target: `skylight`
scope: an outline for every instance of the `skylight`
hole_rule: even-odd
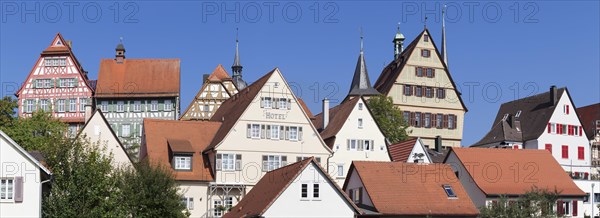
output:
[[[450,185],[443,185],[443,187],[448,197],[456,198],[457,197],[454,191]]]

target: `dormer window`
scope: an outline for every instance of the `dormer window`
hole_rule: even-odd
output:
[[[177,154],[175,154],[173,160],[174,164],[173,165],[175,170],[191,170],[192,161],[192,157],[191,155]]]
[[[453,189],[450,185],[443,185],[443,188],[449,198],[456,198],[457,196]]]

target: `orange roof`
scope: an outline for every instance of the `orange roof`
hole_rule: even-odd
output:
[[[380,162],[354,161],[351,166],[350,170],[351,174],[355,168],[358,176],[362,182],[364,188],[378,213],[384,215],[407,216],[425,216],[429,215],[434,216],[477,216],[479,212],[472,202],[469,196],[459,181],[455,176],[450,166],[445,164],[421,164],[398,162]],[[450,185],[457,196],[456,198],[448,197],[442,185]],[[350,177],[355,175],[348,176],[345,185]]]
[[[180,90],[180,59],[125,59],[123,63],[119,65],[114,59],[101,59],[96,88],[96,97],[144,97],[148,96],[157,97],[164,97],[179,96]]]
[[[256,185],[252,189],[236,206],[231,209],[229,213],[225,214],[223,218],[232,217],[230,218],[245,217],[257,217],[262,215],[287,188],[291,184],[295,182],[299,174],[311,163],[326,176],[327,181],[334,185],[334,186],[347,202],[349,204],[358,212],[358,209],[329,176],[319,164],[312,157],[295,163],[266,173]]]
[[[409,156],[413,149],[418,139],[419,138],[415,138],[407,140],[394,144],[388,146],[389,153],[392,160],[393,161],[398,161],[405,162],[408,160]]]
[[[317,129],[320,133],[321,137],[325,140],[330,148],[332,148],[335,142],[335,138],[334,138],[341,129],[346,122],[349,116],[353,110],[360,97],[355,97],[346,101],[334,107],[329,109],[329,122],[326,128],[323,130],[323,113],[320,113],[314,116],[314,119],[312,120],[313,124]]]
[[[188,151],[190,144],[193,151],[192,164],[192,171],[173,171],[176,180],[195,181],[213,181],[213,177],[209,161],[202,153],[202,152],[209,144],[222,124],[218,122],[180,121],[151,119],[144,119],[144,128],[145,144],[143,144],[140,153],[140,159],[148,158],[151,162],[171,167],[169,147],[174,150],[174,147],[183,148]]]
[[[221,64],[220,63],[210,75],[207,79],[210,81],[215,82],[219,82],[227,80],[232,80],[232,79]]]
[[[298,101],[298,102],[302,108],[303,108],[307,115],[310,119],[314,119],[314,116],[310,110],[307,106],[305,102],[299,97],[297,97]]]
[[[517,150],[509,149],[483,148],[458,148],[452,147],[446,159],[453,153],[458,157],[459,161],[465,165],[468,173],[474,180],[476,184],[482,192],[489,196],[506,195],[521,195],[531,191],[534,186],[541,189],[546,189],[550,191],[559,190],[561,196],[584,196],[585,194],[573,181],[565,172],[564,170],[548,151],[544,150],[528,149],[521,149]],[[514,170],[515,165],[521,169],[518,175],[515,175]],[[496,169],[500,169],[501,174],[498,176]],[[484,166],[488,166],[488,170],[484,170]]]

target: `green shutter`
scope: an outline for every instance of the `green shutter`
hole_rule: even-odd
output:
[[[158,111],[164,111],[164,100],[159,100],[158,109]]]
[[[146,110],[146,101],[144,100],[140,102],[141,112],[145,112]]]
[[[50,79],[50,88],[54,88],[55,86],[56,79]]]
[[[32,88],[38,88],[36,87],[37,85],[37,79],[32,79]]]
[[[108,101],[108,112],[112,112],[115,111],[115,107],[114,109],[115,105],[114,106],[113,101]]]
[[[122,135],[122,125],[121,124],[117,124],[118,130],[118,136],[121,137]]]
[[[75,78],[74,79],[74,87],[78,87],[78,85],[79,81],[77,77]]]

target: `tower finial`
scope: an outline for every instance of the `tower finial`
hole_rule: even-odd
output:
[[[363,30],[361,26],[360,29],[360,52],[363,53]]]
[[[444,7],[442,9],[442,45],[441,52],[442,58],[447,67],[448,65],[448,61],[446,45],[446,41],[445,26],[445,11],[447,6],[445,4]]]
[[[394,59],[396,59],[399,57],[403,50],[403,44],[405,39],[404,35],[400,32],[400,26],[401,22],[398,22],[397,25],[397,32],[395,36],[393,41],[394,45]]]
[[[397,33],[400,33],[400,26],[401,22],[398,22],[397,25]]]
[[[247,85],[245,81],[243,81],[242,76],[242,70],[243,68],[240,61],[239,52],[239,37],[238,39],[239,28],[236,28],[236,44],[235,51],[234,62],[231,68],[232,68],[233,75],[232,78],[238,90],[240,90],[244,89]]]
[[[238,39],[239,29],[240,28],[236,28],[236,43],[239,41]]]
[[[121,36],[120,38],[120,42],[122,45],[123,41],[123,36]]]
[[[427,27],[426,24],[427,26],[427,21],[428,17],[426,15],[424,18],[424,26],[425,30]]]

